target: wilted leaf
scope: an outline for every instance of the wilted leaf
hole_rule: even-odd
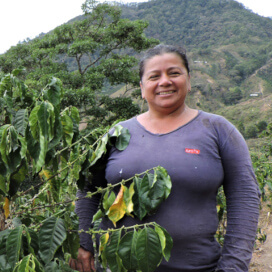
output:
[[[5,218],[9,218],[8,217],[10,213],[9,205],[10,203],[9,199],[6,197],[5,199],[4,208]]]
[[[122,184],[119,192],[114,202],[106,214],[107,214],[108,218],[113,222],[114,226],[116,226],[116,222],[123,218],[125,214],[127,209],[124,199],[124,190],[125,188]]]

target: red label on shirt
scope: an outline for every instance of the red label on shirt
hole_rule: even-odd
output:
[[[191,154],[200,154],[200,150],[197,149],[185,148],[185,152]]]

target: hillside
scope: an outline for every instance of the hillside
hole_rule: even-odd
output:
[[[186,102],[193,107],[220,114],[224,116],[235,124],[243,123],[245,127],[253,126],[264,119],[267,123],[272,122],[271,96],[272,92],[272,20],[258,15],[247,9],[241,4],[232,0],[207,0],[203,1],[193,0],[155,0],[144,3],[122,6],[123,17],[133,20],[140,19],[149,21],[149,26],[146,31],[146,36],[156,38],[167,44],[177,44],[186,48],[191,66],[192,91]]]
[[[271,117],[271,105],[267,102],[264,107],[261,101],[270,101],[272,92],[272,20],[258,15],[247,9],[241,4],[233,0],[152,0],[143,3],[125,4],[114,3],[122,8],[122,17],[135,21],[140,19],[146,21],[150,24],[145,31],[146,37],[159,39],[163,43],[180,45],[186,47],[191,67],[192,90],[187,103],[196,108],[221,114],[237,125],[242,122],[245,127],[256,124],[260,121],[272,122]],[[116,87],[112,88],[109,84],[103,90],[108,94],[116,91]],[[69,68],[69,72],[73,70],[73,63],[70,58],[66,58]],[[11,49],[7,54],[7,66],[15,61],[8,60],[13,53]],[[140,58],[140,54],[127,49],[126,53]],[[84,15],[71,19],[70,23],[83,20]],[[23,50],[19,53],[27,60]],[[62,55],[59,60],[65,59]]]
[[[232,87],[237,86],[241,87],[243,98],[248,98],[251,93],[259,92],[261,84],[263,93],[272,93],[272,81],[269,76],[272,70],[272,20],[255,14],[248,10],[241,4],[232,0],[207,0],[203,1],[193,0],[155,0],[135,5],[122,5],[123,17],[134,20],[139,19],[146,20],[150,23],[146,31],[146,36],[157,38],[163,43],[180,45],[186,48],[192,63],[193,70],[199,71],[197,79],[198,87],[201,91],[211,86],[215,95],[224,102],[223,93]]]

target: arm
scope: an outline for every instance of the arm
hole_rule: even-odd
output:
[[[92,184],[87,184],[83,191],[78,190],[77,194],[77,198],[79,199],[76,203],[76,212],[79,218],[79,230],[88,231],[92,226],[92,220],[93,216],[97,211],[101,196],[100,194],[96,194],[91,198],[84,198],[89,191],[92,192],[96,191],[96,187],[105,187],[106,183],[104,171],[98,174],[94,174],[93,181],[92,179]],[[80,240],[80,247],[78,251],[78,255],[77,260],[71,260],[70,263],[71,268],[76,269],[79,271],[95,271],[94,260],[94,252],[93,243],[91,235],[84,232],[79,234]]]
[[[224,141],[220,143],[220,149],[224,172],[224,182],[223,184],[226,197],[227,207],[227,227],[221,259],[219,261],[218,266],[216,271],[221,272],[228,272],[232,271],[239,272],[244,272],[248,271],[248,267],[252,256],[258,222],[260,197],[258,186],[253,170],[251,161],[247,146],[241,135],[234,127]]]

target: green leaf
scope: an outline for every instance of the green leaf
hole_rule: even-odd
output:
[[[75,107],[71,107],[70,110],[70,116],[78,125],[80,121],[80,119],[79,110]]]
[[[129,188],[125,187],[126,188],[124,192],[124,199],[126,206],[126,215],[132,216],[131,213],[133,212],[133,208],[134,208],[132,199],[134,194],[134,182],[132,182]]]
[[[6,257],[6,255],[1,255],[0,253],[0,271],[3,272],[9,272],[11,271],[11,267],[8,263]]]
[[[122,261],[123,266],[129,271],[139,270],[138,269],[138,265],[136,255],[136,244],[138,236],[138,233],[135,229],[134,231],[128,232],[123,236],[120,242],[119,247],[118,254]]]
[[[65,114],[61,116],[61,123],[63,127],[63,130],[65,141],[67,145],[71,145],[74,133],[73,132],[73,122],[71,118],[66,114]]]
[[[113,133],[110,137],[115,139],[116,137],[115,143],[115,147],[120,151],[121,151],[125,150],[129,143],[131,136],[128,129],[124,128],[120,125],[116,125],[114,128],[114,132]]]
[[[28,171],[27,164],[25,160],[23,160],[19,168],[15,173],[10,176],[10,179],[9,192],[8,192],[10,197],[14,196],[17,192],[19,188],[22,183],[26,178],[27,174],[28,176]]]
[[[165,189],[164,187],[165,194],[164,199],[167,199],[170,193],[172,188],[172,184],[170,176],[168,174],[166,169],[160,166],[159,166],[155,169],[154,174],[156,177],[156,179],[161,180],[161,181],[164,185]]]
[[[114,202],[116,197],[115,193],[113,192],[108,191],[104,194],[103,201],[103,207],[105,211],[109,211],[108,210]]]
[[[162,255],[161,246],[159,238],[157,234],[152,228],[147,227],[143,229],[139,232],[139,233],[136,244],[136,256],[140,270],[143,272],[153,272],[157,268],[160,263],[162,259]]]
[[[11,229],[5,229],[7,230],[0,231],[0,255],[4,255],[4,253],[6,257],[6,243],[9,233],[10,235]]]
[[[80,246],[79,235],[76,233],[69,233],[68,231],[67,235],[67,239],[64,241],[63,246],[65,252],[69,252],[71,254],[71,258],[76,259],[77,257],[78,249]]]
[[[40,130],[40,135],[44,135],[43,136],[47,141],[51,141],[53,138],[54,127],[55,119],[54,108],[52,104],[46,101],[41,104],[39,109],[37,113],[38,117],[39,126]]]
[[[23,136],[25,136],[26,126],[27,128],[28,122],[28,110],[26,109],[19,109],[16,113],[15,117],[13,121],[14,126],[18,132],[19,133]]]
[[[27,145],[28,152],[29,152],[31,157],[36,161],[38,160],[40,152],[40,144],[36,141],[31,132],[31,131],[30,127],[27,127],[26,131],[26,135],[25,137]]]
[[[118,258],[117,253],[118,250],[121,237],[121,229],[118,230],[113,232],[112,233],[104,250],[104,253],[109,267],[112,272],[117,272],[121,271],[121,265],[122,264],[118,263],[117,258]]]
[[[93,215],[92,223],[104,217],[105,216],[104,212],[100,209]]]
[[[149,182],[147,176],[145,175],[143,179],[136,177],[134,179],[134,194],[132,198],[134,206],[134,214],[141,220],[146,216],[147,212],[145,203],[149,202],[148,201],[147,197],[149,190]]]
[[[8,236],[6,243],[7,259],[11,267],[14,267],[17,262],[19,261],[20,255],[22,248],[22,240],[23,230],[23,226],[19,226],[11,231]]]
[[[62,84],[60,80],[54,77],[52,77],[52,79],[50,83],[47,86],[45,90],[47,94],[47,99],[55,106],[59,105],[60,104],[60,100],[62,93]]]
[[[0,177],[0,191],[1,189],[0,194],[1,196],[1,192],[2,190],[4,196],[5,195],[7,194],[6,187],[6,181],[5,176],[4,178],[1,174]]]
[[[91,158],[90,156],[89,163],[90,161],[90,166],[94,165],[103,155],[107,153],[107,145],[109,138],[108,134],[106,134],[99,142],[94,152],[94,155],[93,153]]]
[[[144,200],[148,213],[154,212],[157,208],[162,202],[165,198],[164,199],[165,193],[165,186],[162,180],[154,178],[157,176],[152,174],[147,174],[147,179],[148,177],[150,189],[148,193],[148,197],[145,199]]]
[[[29,246],[34,250],[35,255],[39,254],[38,253],[39,247],[39,238],[37,233],[33,230],[29,228],[27,230],[30,236],[30,242]]]
[[[39,241],[40,255],[41,259],[45,262],[45,264],[49,263],[54,257],[55,254],[57,250],[62,244],[66,238],[66,231],[64,222],[61,218],[49,217],[43,224],[40,230],[39,237]]]
[[[39,105],[35,107],[34,108],[31,112],[29,117],[29,121],[30,129],[32,135],[34,139],[38,141],[39,140],[39,136],[40,132],[38,120],[38,112],[40,108],[40,105]]]
[[[25,138],[19,135],[18,134],[18,138],[20,142],[21,147],[20,154],[22,159],[25,158],[27,150],[27,144]]]
[[[99,246],[99,256],[100,256],[102,261],[101,263],[104,268],[108,267],[107,266],[107,259],[106,259],[104,250],[108,241],[109,237],[109,233],[108,232],[104,234],[100,237]]]
[[[162,227],[157,224],[155,226],[155,230],[159,237],[161,244],[162,252],[164,257],[166,261],[169,261],[171,253],[171,250],[173,246],[173,242],[172,238],[168,232]]]
[[[63,134],[63,127],[61,122],[61,118],[58,110],[56,108],[54,109],[55,115],[54,132],[54,136],[52,140],[49,143],[48,148],[49,150],[55,147],[59,143],[62,138]]]
[[[36,258],[31,254],[29,255],[24,257],[16,266],[13,271],[14,272],[44,272],[44,270],[42,266]]]
[[[4,162],[8,169],[8,162],[9,146],[7,142],[8,134],[8,130],[10,126],[11,125],[6,125],[1,129],[1,133],[0,152],[2,161]]]

